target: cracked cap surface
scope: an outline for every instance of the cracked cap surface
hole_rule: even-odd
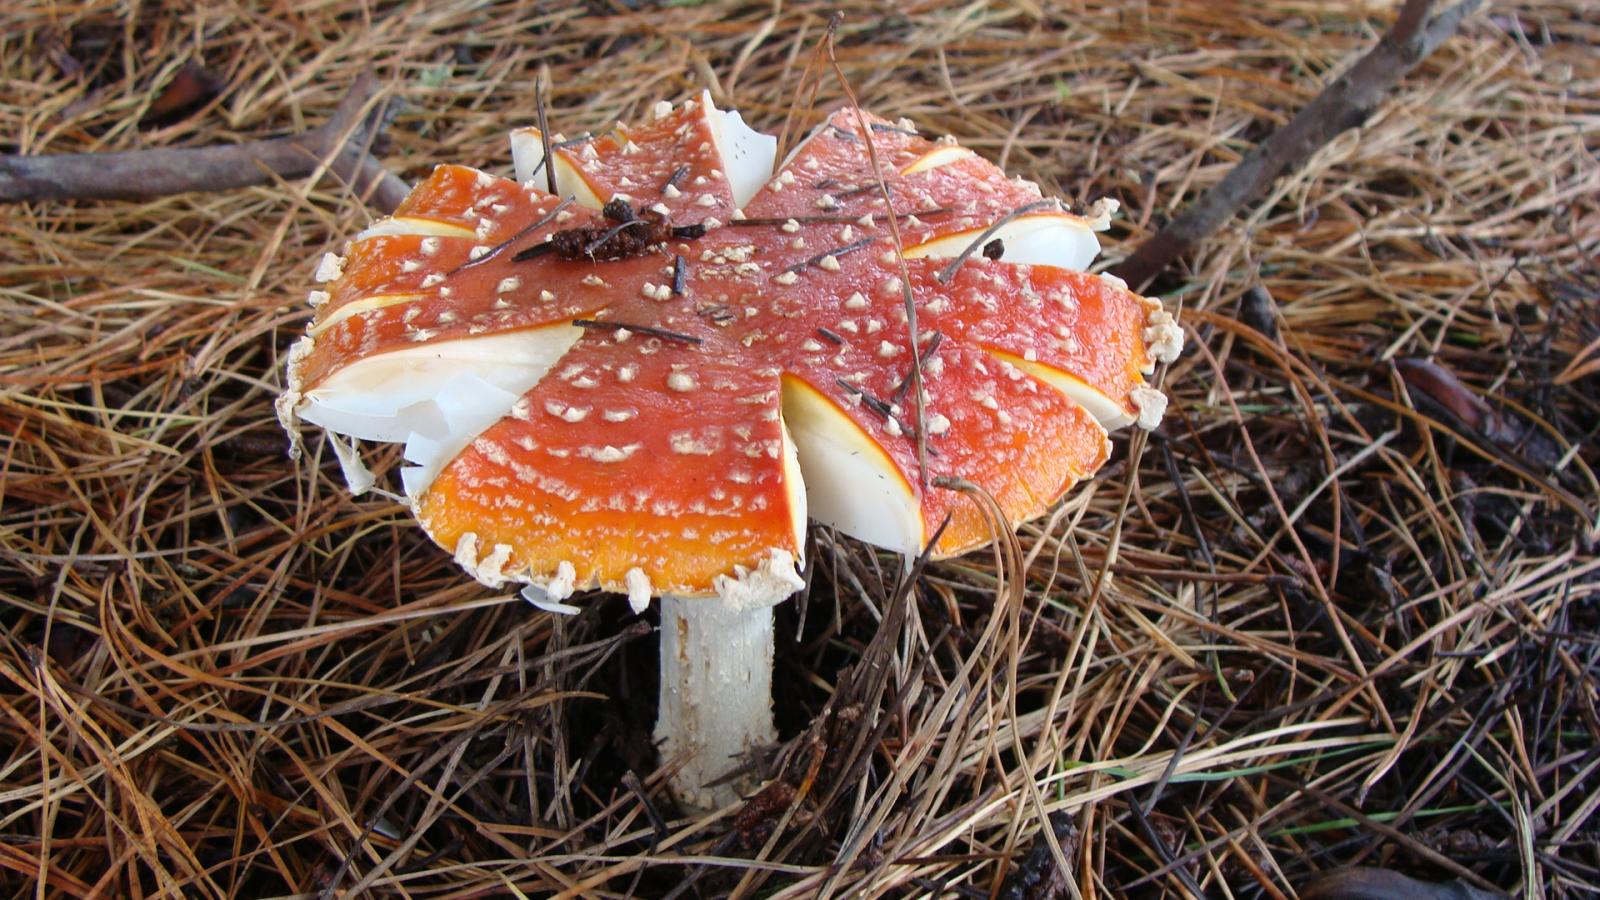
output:
[[[591,584],[625,592],[710,594],[717,576],[756,567],[775,550],[799,557],[807,512],[871,542],[914,553],[949,515],[936,555],[958,554],[990,537],[978,509],[956,492],[924,485],[918,469],[904,285],[909,278],[923,363],[928,476],[953,475],[986,487],[1014,522],[1036,516],[1107,459],[1106,428],[1151,419],[1145,379],[1155,356],[1170,358],[1170,316],[1116,282],[1081,272],[1096,248],[1089,220],[1041,206],[1037,186],[1011,179],[970,151],[846,109],[829,118],[738,210],[735,180],[748,179],[750,144],[733,139],[704,99],[666,111],[649,124],[556,147],[557,182],[578,204],[546,194],[543,172],[522,184],[459,166],[439,166],[394,215],[357,238],[320,301],[309,339],[290,362],[291,405],[307,419],[359,437],[408,440],[408,493],[427,532],[487,584],[519,579],[565,592]],[[664,214],[674,226],[709,225],[703,237],[664,240],[640,255],[614,260],[513,257],[564,230],[615,226],[592,207],[617,197]],[[884,203],[865,150],[871,137],[894,208]],[[896,259],[887,223],[897,215],[906,259]],[[954,259],[981,237],[987,251]]]

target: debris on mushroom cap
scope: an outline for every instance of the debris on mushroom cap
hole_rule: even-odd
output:
[[[807,514],[880,546],[915,553],[948,514],[936,554],[956,553],[988,539],[987,523],[965,499],[924,476],[953,475],[984,485],[1014,521],[1035,516],[1107,459],[1106,428],[1158,425],[1166,398],[1144,382],[1155,363],[1175,359],[1183,334],[1168,312],[1110,277],[1085,274],[1114,201],[1077,217],[961,146],[925,140],[908,127],[841,110],[816,129],[771,176],[773,143],[701,96],[641,124],[554,145],[549,161],[536,131],[513,134],[518,181],[442,165],[395,212],[317,268],[332,278],[306,338],[292,350],[281,416],[291,429],[297,417],[363,440],[406,441],[403,486],[427,532],[487,584],[526,581],[551,606],[589,585],[627,593],[637,607],[661,592],[762,603],[793,590]],[[916,304],[928,472],[920,471],[907,290]],[[865,150],[873,141],[892,204],[885,202]],[[552,164],[565,200],[542,193],[544,163]],[[898,221],[904,259],[891,244],[888,218]]]

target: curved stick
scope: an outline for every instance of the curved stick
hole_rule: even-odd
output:
[[[1137,290],[1183,253],[1221,227],[1232,215],[1266,189],[1279,175],[1295,169],[1338,134],[1364,123],[1396,82],[1454,33],[1462,20],[1481,5],[1482,0],[1465,0],[1425,22],[1429,0],[1407,0],[1393,25],[1375,47],[1346,72],[1333,80],[1289,121],[1243,157],[1220,182],[1110,271]]]
[[[324,166],[351,185],[367,204],[383,212],[391,212],[410,190],[405,182],[385,169],[367,150],[393,113],[387,100],[371,103],[379,89],[375,78],[363,74],[324,124],[298,134],[237,144],[189,148],[166,148],[100,153],[0,156],[0,203],[39,202],[78,199],[113,200],[142,200],[195,191],[221,191],[269,183],[275,177],[292,178],[310,175]]]

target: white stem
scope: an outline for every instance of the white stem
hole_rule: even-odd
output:
[[[685,598],[661,596],[661,645],[659,710],[655,736],[664,761],[686,759],[669,786],[681,804],[703,810],[722,808],[756,785],[749,778],[710,788],[706,786],[740,764],[743,754],[776,740],[771,704],[771,681],[774,646],[772,606],[766,603],[743,606],[717,598]]]

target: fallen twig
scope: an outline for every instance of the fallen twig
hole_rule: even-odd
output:
[[[0,203],[33,202],[79,199],[112,200],[141,200],[182,193],[222,191],[268,183],[275,177],[292,178],[309,175],[323,166],[348,183],[369,206],[390,213],[410,191],[405,182],[385,169],[367,150],[392,115],[388,100],[372,102],[379,89],[375,78],[365,75],[357,79],[332,116],[320,126],[298,134],[231,145],[190,148],[164,148],[117,152],[0,157]]]
[[[1295,169],[1338,134],[1364,123],[1384,97],[1403,76],[1453,34],[1461,22],[1481,5],[1481,0],[1464,0],[1428,21],[1429,0],[1406,0],[1389,32],[1347,72],[1332,81],[1291,120],[1244,156],[1218,183],[1111,271],[1134,287],[1140,287],[1179,256],[1220,227],[1280,175]]]
[[[1071,877],[1070,868],[1064,870],[1058,865],[1050,847],[1051,837],[1041,828],[1027,854],[1006,879],[999,894],[1001,900],[1045,900],[1068,895],[1067,883]],[[1075,861],[1077,844],[1074,840],[1076,828],[1072,818],[1062,809],[1050,814],[1046,823],[1069,866]]]
[[[1491,900],[1505,895],[1496,891],[1489,891],[1458,880],[1440,883],[1423,882],[1392,870],[1359,867],[1340,869],[1321,874],[1299,889],[1302,900],[1390,900],[1394,898],[1409,898],[1413,900]]]

